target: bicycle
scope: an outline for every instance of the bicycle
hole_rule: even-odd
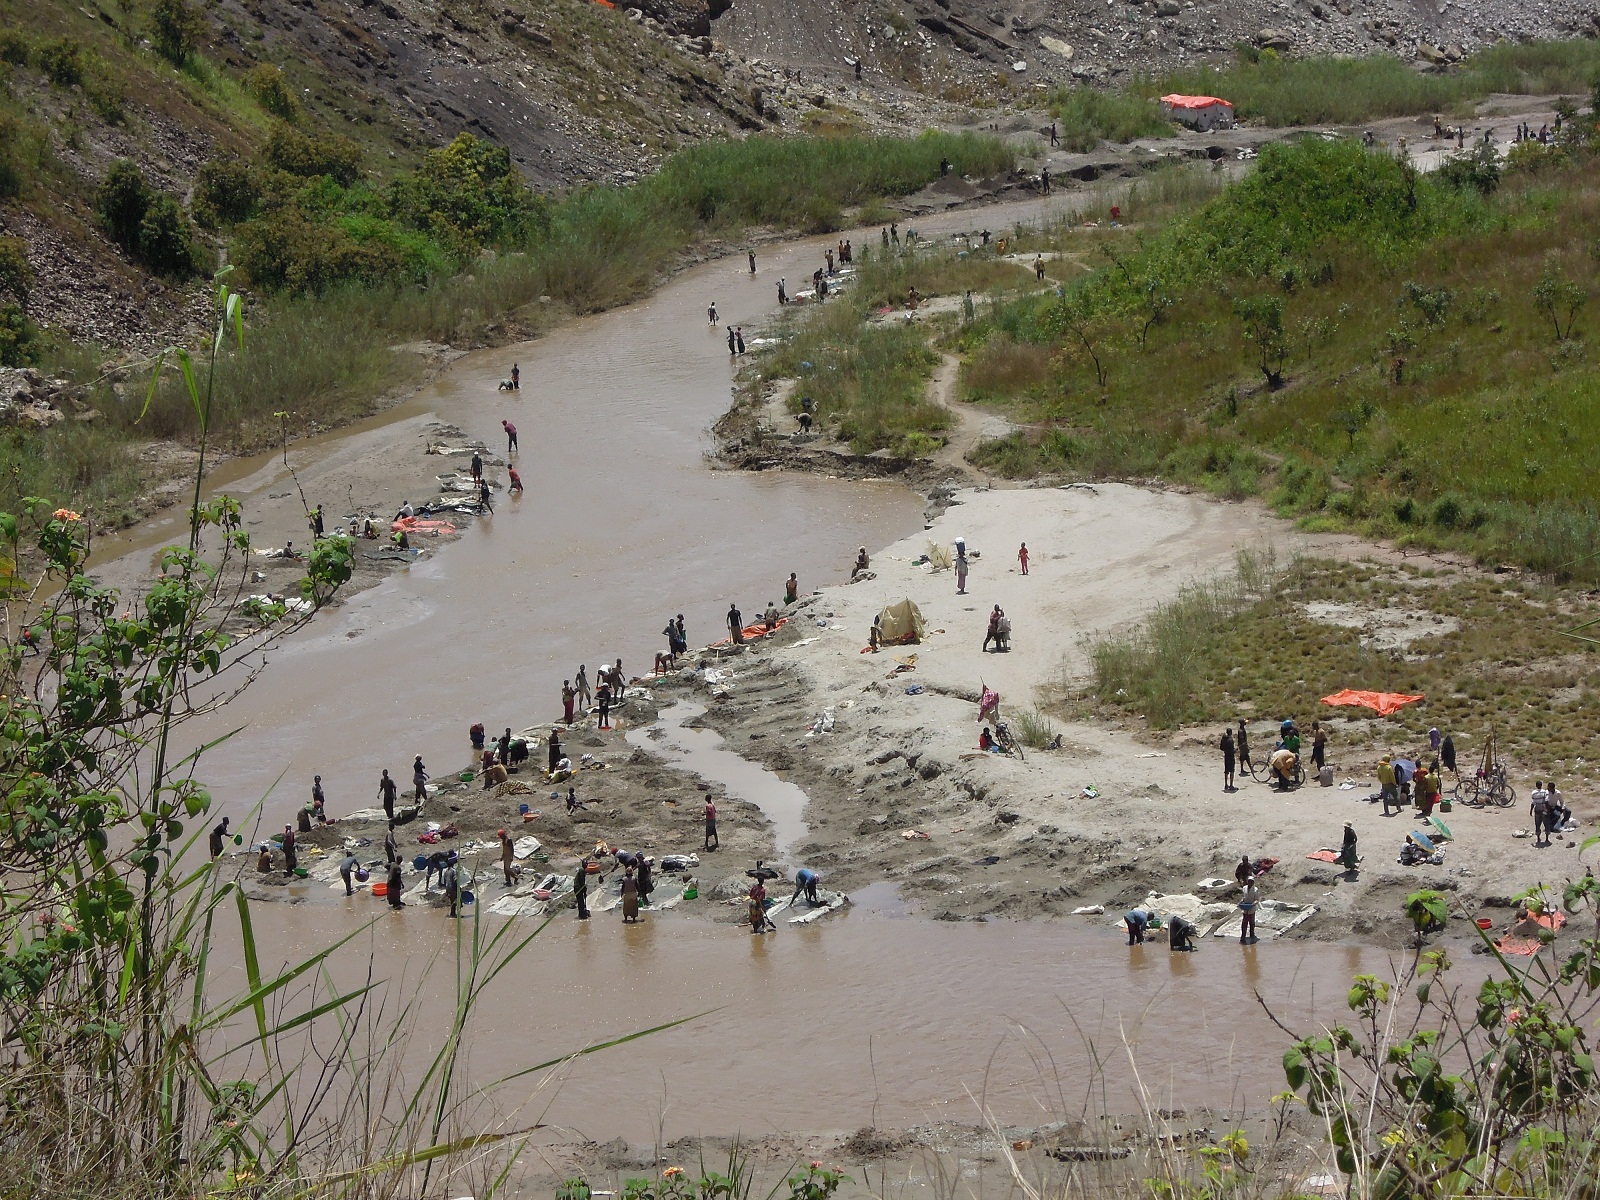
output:
[[[1517,801],[1517,791],[1509,781],[1504,765],[1497,763],[1462,783],[1466,803],[1475,807],[1485,807],[1489,806],[1512,807]]]
[[[994,725],[993,734],[995,741],[1003,753],[1016,756],[1022,761],[1026,761],[1020,744],[1013,735],[1007,723],[997,720]]]
[[[1275,778],[1269,760],[1258,764],[1253,761],[1250,765],[1250,775],[1256,782],[1275,783]],[[1295,768],[1288,778],[1289,790],[1293,790],[1303,786],[1307,778],[1303,760],[1300,755],[1295,755]]]

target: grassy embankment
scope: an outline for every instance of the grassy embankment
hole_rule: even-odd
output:
[[[1600,45],[1586,40],[1496,45],[1477,52],[1448,72],[1422,74],[1392,56],[1283,58],[1272,52],[1242,47],[1236,63],[1221,67],[1206,66],[1137,81],[1113,92],[1075,87],[1053,92],[1049,103],[1064,147],[1077,151],[1091,150],[1101,139],[1116,142],[1171,135],[1172,127],[1161,115],[1155,98],[1172,92],[1221,96],[1233,102],[1239,121],[1282,127],[1329,123],[1352,125],[1383,118],[1435,114],[1457,118],[1470,116],[1474,104],[1493,94],[1587,96],[1600,72]]]
[[[411,340],[471,341],[545,295],[559,311],[594,312],[648,290],[696,240],[737,237],[753,226],[814,232],[838,226],[843,209],[876,197],[909,193],[937,176],[942,156],[964,173],[990,174],[1009,164],[1009,153],[994,139],[931,133],[918,138],[772,139],[701,145],[677,152],[658,174],[627,188],[589,188],[557,198],[491,196],[513,216],[493,255],[470,258],[455,275],[412,277],[414,264],[459,248],[460,226],[492,204],[460,190],[446,163],[429,179],[426,200],[456,202],[448,223],[407,219],[403,189],[388,188],[390,209],[375,214],[360,178],[300,165],[297,174],[274,162],[231,233],[256,274],[276,282],[245,354],[226,360],[214,429],[235,449],[257,448],[275,438],[277,412],[288,412],[290,432],[337,423],[369,412],[382,389],[403,381],[416,364],[388,347]],[[147,481],[125,451],[136,438],[192,436],[193,415],[176,385],[161,391],[148,418],[137,424],[138,406],[119,404],[105,389],[94,399],[108,419],[101,423],[63,426],[35,438],[13,434],[0,445],[7,497],[45,493],[114,521]],[[91,379],[99,357],[71,346],[48,353],[45,366]],[[419,244],[419,226],[437,245]]]
[[[957,314],[908,322],[903,317],[913,287],[921,298],[964,294],[969,289],[992,305],[1030,288],[1034,278],[1016,264],[997,260],[992,251],[968,253],[907,243],[888,249],[876,244],[857,248],[857,275],[852,285],[819,308],[792,308],[782,315],[775,329],[783,344],[759,358],[762,379],[799,379],[788,404],[798,414],[802,396],[813,399],[820,429],[862,453],[888,448],[901,457],[923,457],[942,447],[954,414],[928,395],[928,383],[939,357],[929,342],[934,333],[952,327]]]
[[[1157,729],[1198,722],[1229,724],[1242,714],[1257,719],[1296,715],[1304,727],[1317,717],[1361,717],[1360,710],[1326,708],[1319,698],[1347,686],[1427,696],[1356,735],[1378,750],[1419,750],[1431,725],[1454,733],[1462,769],[1470,770],[1492,725],[1500,750],[1526,771],[1565,779],[1594,777],[1593,746],[1600,735],[1600,664],[1566,632],[1596,614],[1581,590],[1507,577],[1475,577],[1437,569],[1303,559],[1284,564],[1246,553],[1234,575],[1192,586],[1153,611],[1140,629],[1095,643],[1090,698],[1099,704],[1141,714]]]
[[[1456,548],[1563,577],[1594,579],[1600,509],[1593,481],[1600,458],[1600,425],[1593,419],[1598,374],[1584,339],[1592,318],[1582,306],[1598,282],[1588,231],[1600,210],[1584,149],[1527,152],[1492,196],[1442,177],[1422,177],[1386,155],[1365,153],[1357,144],[1316,142],[1269,148],[1255,173],[1160,232],[1097,230],[1103,265],[1059,295],[1013,302],[962,332],[966,397],[994,405],[1030,429],[980,448],[979,463],[1006,476],[1171,477],[1231,497],[1259,494],[1312,527],[1348,529],[1413,545]]]

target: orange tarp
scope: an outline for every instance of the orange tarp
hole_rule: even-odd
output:
[[[1423,700],[1425,696],[1421,694],[1413,695],[1346,689],[1322,698],[1322,703],[1332,706],[1358,706],[1372,709],[1382,716],[1390,715],[1405,705]]]
[[[1190,109],[1198,109],[1216,105],[1222,105],[1231,109],[1234,106],[1230,102],[1220,98],[1208,96],[1194,96],[1178,94],[1169,94],[1160,98],[1161,102],[1175,108]]]

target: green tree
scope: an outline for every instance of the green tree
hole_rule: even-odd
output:
[[[361,150],[352,140],[336,135],[313,136],[301,133],[285,124],[279,124],[272,130],[263,152],[263,158],[267,165],[292,175],[304,178],[327,176],[346,188],[361,176]]]
[[[265,111],[285,121],[293,123],[301,116],[299,105],[281,69],[273,64],[259,64],[244,74],[243,85]]]
[[[1289,350],[1284,318],[1285,308],[1283,299],[1270,293],[1255,296],[1235,298],[1232,309],[1242,324],[1244,338],[1255,346],[1258,367],[1271,391],[1283,387],[1283,373]]]
[[[549,222],[545,202],[525,185],[512,163],[507,149],[464,132],[446,146],[428,152],[418,170],[395,180],[390,189],[390,207],[396,218],[453,246],[461,254],[489,245],[522,242]]]
[[[255,172],[245,163],[236,157],[229,156],[209,160],[201,166],[196,176],[193,205],[197,219],[207,226],[231,225],[249,218],[254,212],[260,200],[260,187]]]
[[[138,255],[153,271],[182,279],[197,273],[199,266],[191,222],[174,198],[164,193],[157,193],[151,200],[141,221],[138,242]]]
[[[176,65],[182,66],[198,46],[199,39],[204,31],[204,22],[199,13],[185,0],[156,0],[151,13],[152,42],[158,53]]]
[[[97,191],[96,208],[101,223],[113,241],[127,253],[137,254],[142,223],[151,201],[151,191],[137,165],[130,160],[122,159],[113,163]]]
[[[1577,313],[1587,303],[1588,293],[1582,286],[1546,267],[1542,272],[1533,289],[1535,304],[1551,322],[1558,342],[1564,341],[1571,337]]]

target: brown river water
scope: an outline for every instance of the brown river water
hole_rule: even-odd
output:
[[[330,454],[393,421],[432,412],[495,445],[502,416],[519,424],[526,494],[450,546],[320,618],[281,649],[246,696],[191,733],[197,740],[243,724],[243,733],[206,757],[202,770],[224,810],[240,813],[285,777],[265,806],[264,827],[279,826],[322,772],[334,811],[370,804],[381,766],[400,777],[416,752],[438,773],[463,766],[468,724],[523,727],[555,715],[560,681],[578,665],[621,657],[630,674],[646,670],[667,616],[684,611],[692,645],[715,639],[730,598],[753,616],[794,569],[807,588],[841,580],[856,546],[880,547],[919,528],[923,502],[900,485],[711,470],[705,461],[709,424],[728,406],[730,370],[721,330],[708,329],[704,308],[714,298],[724,320],[752,326],[773,310],[779,273],[799,288],[827,241],[764,248],[754,280],[738,257],[692,269],[637,305],[573,322],[535,343],[463,357],[435,384],[387,416],[322,442]],[[539,1099],[544,1119],[595,1138],[830,1129],[978,1120],[980,1099],[1004,1122],[1036,1123],[1090,1110],[1135,1111],[1129,1050],[1157,1103],[1260,1104],[1280,1088],[1283,1037],[1253,999],[1256,989],[1296,1028],[1338,1018],[1352,971],[1388,971],[1383,952],[1322,944],[1209,945],[1189,956],[1154,945],[1130,950],[1104,923],[941,923],[908,916],[889,885],[869,887],[844,914],[760,938],[727,926],[666,917],[624,929],[613,911],[586,924],[556,919],[494,987],[476,1018],[471,1071],[481,1081],[601,1039],[700,1012],[695,1022],[573,1064]],[[459,928],[438,914],[417,909],[382,917],[341,954],[337,974],[363,974],[368,960],[408,989]],[[708,731],[672,729],[663,751],[769,810],[784,844],[801,835],[803,795],[723,749]],[[307,885],[304,905],[257,906],[265,957],[286,961],[348,932],[377,906]],[[914,221],[921,231],[994,228],[1041,211],[1036,204]],[[262,461],[229,468],[245,494],[271,486],[272,470]],[[520,398],[494,390],[515,357],[522,367]],[[443,962],[423,986],[439,996],[438,1022],[450,987]]]

